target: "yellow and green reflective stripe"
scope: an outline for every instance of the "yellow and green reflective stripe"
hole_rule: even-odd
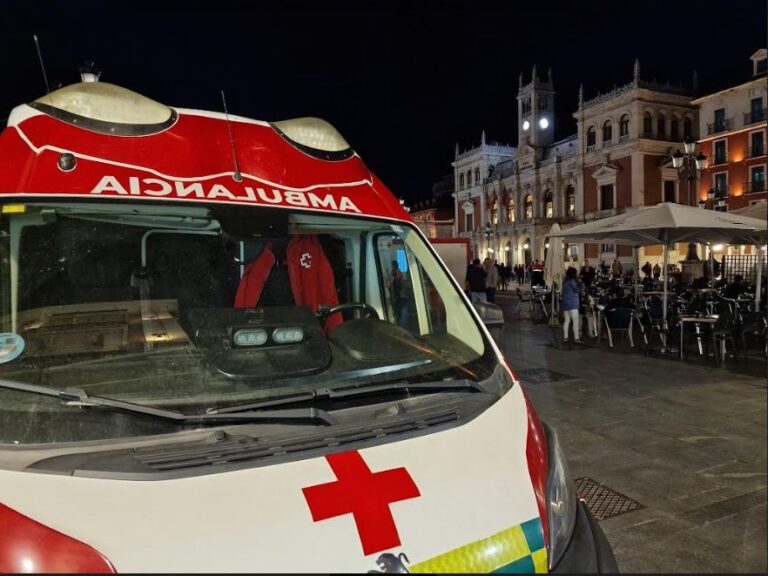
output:
[[[412,573],[442,573],[446,572],[487,573],[493,572],[504,573],[545,573],[547,569],[546,551],[544,544],[541,522],[537,517],[520,525],[512,527],[480,540],[465,545],[422,562],[414,564],[409,568]]]

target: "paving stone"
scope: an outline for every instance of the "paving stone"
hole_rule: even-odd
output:
[[[705,573],[766,572],[766,463],[768,456],[766,405],[768,401],[765,362],[734,363],[720,369],[699,360],[684,363],[675,358],[647,358],[635,351],[614,352],[604,345],[568,352],[547,347],[553,336],[549,328],[523,320],[507,327],[505,351],[513,367],[538,368],[575,376],[579,380],[529,385],[526,389],[541,418],[557,428],[573,477],[587,476],[639,502],[644,508],[601,521],[623,572],[696,572]]]

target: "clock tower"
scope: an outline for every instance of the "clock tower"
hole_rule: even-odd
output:
[[[535,64],[532,71],[532,78],[530,83],[524,85],[522,72],[519,78],[519,88],[517,97],[518,103],[518,147],[526,143],[535,148],[545,147],[554,141],[554,92],[551,67],[548,71],[547,80],[543,81],[537,77],[537,72]]]

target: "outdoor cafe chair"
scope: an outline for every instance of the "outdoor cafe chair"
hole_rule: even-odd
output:
[[[633,337],[632,333],[633,325],[634,309],[620,307],[605,311],[603,314],[604,324],[607,330],[609,341],[609,346],[613,349],[613,332],[619,332],[623,333],[629,338],[630,347],[634,347]]]
[[[528,304],[532,315],[534,311],[534,297],[532,291],[524,294],[519,287],[516,290],[518,298],[518,303],[514,311],[515,315],[519,318],[522,310],[523,305]]]
[[[715,364],[718,365],[724,360],[727,353],[726,343],[730,341],[732,349],[733,356],[736,357],[736,341],[735,337],[736,327],[736,317],[728,303],[720,302],[716,307],[716,311],[718,318],[712,329],[712,334],[714,349],[714,354]]]
[[[768,321],[765,314],[749,311],[741,313],[738,317],[738,322],[735,327],[736,331],[735,335],[738,348],[740,348],[743,356],[746,360],[748,353],[749,339],[756,339],[763,342],[763,344],[766,349],[766,358],[768,358],[768,343],[765,342],[768,329]]]

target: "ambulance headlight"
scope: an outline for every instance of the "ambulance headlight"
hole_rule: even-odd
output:
[[[291,344],[301,342],[304,335],[302,327],[292,327],[290,328],[276,328],[272,333],[272,338],[275,343],[280,344]]]
[[[559,561],[568,546],[574,531],[577,506],[577,500],[574,483],[570,476],[566,461],[555,431],[545,426],[549,451],[549,470],[547,496],[549,537],[550,546],[549,555],[549,568],[552,569]]]
[[[235,345],[241,347],[261,346],[266,343],[268,336],[266,331],[262,329],[242,329],[235,332],[233,339]]]

